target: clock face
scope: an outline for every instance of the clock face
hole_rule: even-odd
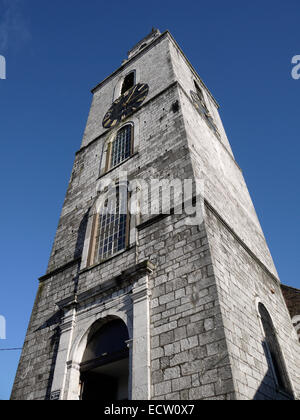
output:
[[[198,111],[204,118],[209,127],[213,130],[215,134],[219,137],[219,132],[209,111],[205,103],[204,98],[200,97],[196,92],[191,91],[191,96],[194,104]]]
[[[118,123],[125,119],[139,108],[146,98],[149,92],[149,86],[146,84],[137,84],[130,89],[126,92],[114,102],[104,117],[103,122],[103,128],[109,128],[113,127]]]
[[[191,92],[191,96],[193,100],[195,106],[200,113],[208,113],[208,110],[205,104],[204,100],[201,99],[198,94],[192,91]]]

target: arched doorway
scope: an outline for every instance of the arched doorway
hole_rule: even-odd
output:
[[[81,391],[81,400],[128,400],[129,362],[129,351],[126,343],[129,339],[127,327],[123,321],[117,318],[106,322],[97,322],[91,329],[88,339],[87,344],[80,367]]]

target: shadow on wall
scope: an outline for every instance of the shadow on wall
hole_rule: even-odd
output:
[[[268,365],[268,369],[266,374],[257,391],[253,399],[256,400],[293,400],[295,399],[291,389],[286,389],[288,385],[286,386],[282,383],[280,378],[278,378],[278,374],[274,369],[273,361],[271,360],[269,351],[267,345],[265,341],[263,341],[262,344]]]
[[[84,244],[86,233],[89,215],[91,209],[89,208],[88,210],[81,221],[78,231],[76,246],[75,245],[74,259],[80,258],[82,255]]]
[[[293,325],[295,329],[298,336],[299,341],[300,343],[300,315],[297,315],[292,318]]]
[[[58,352],[61,332],[60,327],[64,315],[63,310],[60,310],[55,313],[35,331],[39,331],[49,329],[52,334],[50,338],[51,360],[51,366],[50,370],[45,398],[45,400],[58,399],[59,395],[54,398],[51,392],[54,374]],[[74,255],[74,259],[79,259],[81,258],[86,233],[87,225],[90,209],[89,209],[83,218],[79,226],[76,245]],[[74,295],[76,295],[78,287],[78,283],[80,266],[80,260],[78,260],[77,272],[73,279],[74,283]]]
[[[56,397],[53,397],[52,392],[52,386],[59,347],[61,332],[60,324],[63,320],[64,314],[63,310],[60,310],[55,313],[34,332],[41,331],[45,329],[49,329],[53,335],[49,338],[50,340],[51,366],[48,380],[46,393],[45,400],[59,399],[60,394],[54,393]],[[73,279],[74,283],[74,296],[77,291],[79,274],[80,266],[80,260],[77,267],[77,273]]]
[[[54,330],[51,339],[52,360],[51,364],[51,368],[48,380],[46,392],[45,400],[49,400],[53,399],[51,393],[53,380],[57,357],[59,348],[59,344],[61,331],[59,326],[57,326]]]

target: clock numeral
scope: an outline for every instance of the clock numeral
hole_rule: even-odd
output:
[[[145,90],[139,93],[139,95],[145,95],[146,96],[148,92],[148,89],[145,89]]]

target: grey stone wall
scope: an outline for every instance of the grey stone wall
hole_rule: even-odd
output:
[[[170,216],[158,224],[155,224],[140,231],[140,248],[144,256],[150,258],[156,267],[150,281],[152,292],[151,319],[151,346],[153,399],[234,399],[234,390],[224,330],[207,236],[204,224],[200,226],[186,226],[184,217]]]
[[[274,324],[288,374],[294,390],[294,397],[299,398],[300,393],[299,370],[300,363],[299,354],[299,343],[283,298],[278,280],[252,255],[250,251],[211,209],[207,208],[206,224],[211,251],[225,332],[233,373],[235,390],[238,399],[285,399],[285,396],[275,391],[274,380],[269,368],[263,346],[264,336],[260,323],[257,305],[259,301],[263,303],[269,312]]]
[[[196,179],[204,180],[205,197],[209,202],[222,216],[231,227],[236,231],[239,236],[253,251],[258,257],[269,269],[273,274],[277,276],[277,272],[268,248],[249,193],[241,170],[230,153],[208,127],[206,123],[196,110],[186,92],[182,90],[181,101],[190,151],[193,164],[194,174]]]

